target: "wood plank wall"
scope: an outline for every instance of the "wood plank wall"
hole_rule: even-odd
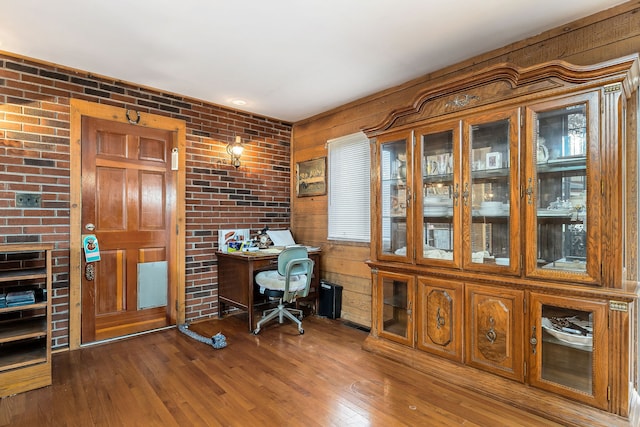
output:
[[[633,0],[585,18],[558,27],[535,36],[477,56],[398,86],[367,97],[294,124],[292,138],[292,166],[297,162],[327,155],[325,144],[327,140],[353,133],[380,123],[395,109],[410,106],[415,94],[432,83],[466,72],[478,70],[490,65],[505,62],[512,62],[519,66],[528,66],[554,59],[560,59],[577,64],[586,65],[600,62],[640,51],[640,0]],[[291,225],[297,240],[305,243],[323,246],[323,259],[321,265],[321,275],[323,279],[343,286],[342,319],[368,327],[371,322],[371,281],[369,268],[364,263],[370,256],[370,246],[344,244],[327,240],[327,197],[298,198],[292,196]],[[628,271],[631,279],[636,279],[637,239],[628,247],[627,258],[631,260]],[[633,206],[628,212],[630,218],[637,218],[637,207]],[[292,194],[295,195],[295,176],[292,176]],[[630,162],[634,175],[636,162]],[[637,136],[631,145],[637,145]],[[629,157],[636,155],[634,148]]]

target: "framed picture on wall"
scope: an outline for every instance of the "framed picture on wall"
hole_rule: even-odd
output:
[[[326,179],[326,157],[322,157],[301,162],[296,163],[296,179],[297,197],[303,197],[325,195],[327,190]]]

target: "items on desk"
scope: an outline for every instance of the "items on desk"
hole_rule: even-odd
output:
[[[269,227],[265,227],[257,233],[256,238],[256,239],[259,249],[265,249],[272,245],[273,243],[270,238],[268,234]]]
[[[256,252],[260,249],[259,248],[257,244],[254,240],[245,240],[241,245],[240,250],[243,252]]]
[[[222,229],[218,231],[218,246],[220,251],[224,252],[228,252],[239,251],[244,241],[250,238],[250,229]]]
[[[266,232],[269,237],[273,243],[274,246],[279,246],[283,247],[297,245],[292,235],[290,230],[286,229],[284,230],[267,230]]]
[[[296,242],[293,237],[290,230],[286,229],[284,230],[267,230],[267,234],[271,237],[270,238],[273,242],[273,247],[279,250],[274,253],[278,253],[284,248],[295,246],[304,246],[309,252],[315,251],[319,251],[321,247],[310,246],[301,244]]]

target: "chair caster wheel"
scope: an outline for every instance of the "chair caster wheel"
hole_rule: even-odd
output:
[[[257,328],[255,329],[254,329],[252,333],[254,334],[252,335],[258,335],[260,331],[260,330],[261,329]]]
[[[299,331],[300,335],[304,334],[304,330],[303,329],[299,329]]]

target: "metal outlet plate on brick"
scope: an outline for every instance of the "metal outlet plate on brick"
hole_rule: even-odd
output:
[[[15,198],[16,203],[16,207],[29,208],[41,208],[41,195],[36,193],[16,193]]]

